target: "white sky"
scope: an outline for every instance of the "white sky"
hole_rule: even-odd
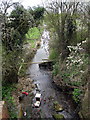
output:
[[[90,0],[0,0],[0,3],[2,1],[6,1],[19,2],[26,8],[28,8],[30,6],[31,7],[41,5],[39,6],[44,6],[45,8],[46,4],[48,4],[48,2],[54,1],[59,1],[57,2],[64,1],[82,1],[86,2]],[[10,10],[13,8],[11,8],[9,9],[8,10],[9,14],[12,10]]]
[[[5,1],[13,3],[14,2],[18,2],[22,4],[27,10],[28,7],[39,6],[44,6],[45,8],[45,4],[48,3],[46,2],[50,0],[0,0],[0,3],[2,3],[2,1]],[[7,12],[10,13],[12,11],[13,7],[10,7]]]
[[[11,0],[14,2],[21,2],[22,5],[26,8],[28,8],[29,5],[31,7],[36,6],[45,4],[45,2],[47,0]]]
[[[19,2],[26,8],[28,8],[28,6],[33,7],[33,6],[44,5],[49,2],[54,1],[59,1],[57,2],[64,1],[72,1],[70,2],[76,1],[80,2],[80,1],[84,2],[88,2],[90,0],[0,0],[0,3],[2,1],[6,1]]]
[[[32,6],[42,5],[43,3],[42,2],[46,0],[23,0],[22,4],[23,4],[25,8],[29,6],[33,7]]]

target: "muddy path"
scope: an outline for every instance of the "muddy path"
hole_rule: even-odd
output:
[[[45,30],[44,31],[41,38],[41,47],[37,50],[36,54],[33,59],[32,62],[37,62],[37,64],[34,64],[30,65],[27,71],[27,73],[30,77],[33,81],[34,79],[34,85],[35,83],[36,87],[33,92],[34,94],[38,91],[36,90],[39,89],[39,91],[42,95],[42,99],[41,103],[40,108],[34,108],[33,105],[34,101],[34,97],[33,96],[31,105],[27,106],[27,111],[26,109],[27,113],[26,118],[48,118],[55,119],[51,116],[55,113],[55,110],[53,108],[53,103],[56,101],[58,101],[61,106],[62,104],[63,110],[63,111],[59,113],[65,116],[64,117],[67,119],[71,119],[70,118],[74,120],[74,119],[77,120],[79,119],[77,115],[76,113],[75,115],[75,106],[70,98],[70,96],[66,95],[65,91],[64,93],[59,90],[54,84],[52,81],[52,77],[49,71],[42,69],[39,68],[38,62],[42,62],[43,60],[48,59],[49,55],[48,48],[49,36],[49,32]],[[26,99],[27,102],[29,99],[28,97],[28,100]]]

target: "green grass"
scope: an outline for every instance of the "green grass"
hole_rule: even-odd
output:
[[[26,35],[26,40],[27,38],[26,42],[31,44],[31,48],[35,48],[36,43],[37,42],[35,41],[39,39],[41,35],[41,31],[36,27],[33,27],[32,29],[31,27]]]
[[[32,29],[31,27],[26,35],[26,38],[31,39],[38,39],[40,36],[40,32],[38,28],[37,27],[33,27]]]

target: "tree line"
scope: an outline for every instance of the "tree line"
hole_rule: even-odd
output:
[[[25,35],[28,31],[30,27],[31,28],[39,25],[42,18],[43,18],[44,10],[46,10],[42,7],[39,7],[41,6],[25,9],[23,5],[18,2],[12,3],[14,2],[8,1],[2,1],[0,5],[1,6],[0,13],[2,27],[2,59],[2,69],[3,83],[7,83],[5,82],[11,83],[18,82],[18,71],[20,64],[22,61],[22,50],[25,39]],[[13,8],[9,15],[8,13],[8,9],[11,7],[13,7]]]

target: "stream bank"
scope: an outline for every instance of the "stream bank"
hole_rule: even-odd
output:
[[[53,78],[53,82],[60,88],[70,94],[71,94],[72,98],[75,102],[77,106],[77,110],[76,108],[77,113],[79,113],[81,119],[88,119],[90,114],[89,105],[90,101],[89,100],[89,88],[88,84],[89,76],[88,68],[89,68],[88,62],[89,58],[88,54],[86,52],[86,47],[88,43],[87,42],[89,41],[85,40],[75,45],[68,46],[70,53],[68,57],[63,61],[62,61],[59,59],[58,59],[53,68],[53,72],[52,72],[54,77]]]
[[[22,118],[23,116],[23,112],[24,114],[25,109],[30,103],[30,102],[32,99],[33,94],[32,92],[35,87],[34,83],[33,85],[33,81],[28,75],[27,73],[26,75],[26,70],[28,67],[31,61],[36,53],[36,52],[39,47],[40,43],[41,42],[37,41],[35,47],[36,48],[31,48],[30,46],[32,45],[28,44],[25,44],[23,47],[23,59],[24,57],[22,65],[20,69],[19,75],[18,84],[15,85],[16,89],[17,90],[12,91],[12,96],[14,99],[15,111],[15,115],[16,113],[17,118]],[[23,97],[21,101],[19,101],[19,97],[22,96],[22,92],[26,92],[30,94],[29,95],[25,97],[25,96]],[[28,105],[26,105],[27,103],[25,102],[28,97],[29,102],[28,100]]]
[[[18,74],[18,83],[14,84],[9,84],[4,87],[3,88],[3,100],[7,102],[6,103],[5,105],[7,106],[9,114],[9,118],[16,118],[18,117],[19,109],[21,109],[20,106],[21,103],[19,101],[19,96],[21,96],[23,91],[29,92],[31,97],[32,92],[32,89],[36,86],[32,83],[34,82],[29,78],[28,79],[28,75],[26,75],[26,70],[30,62],[34,56],[38,48],[37,43],[37,42],[39,43],[41,42],[37,41],[36,44],[35,48],[31,48],[30,45],[31,44],[25,44],[23,47],[23,54],[22,52],[23,56],[21,57],[23,57],[21,66],[20,67]]]

